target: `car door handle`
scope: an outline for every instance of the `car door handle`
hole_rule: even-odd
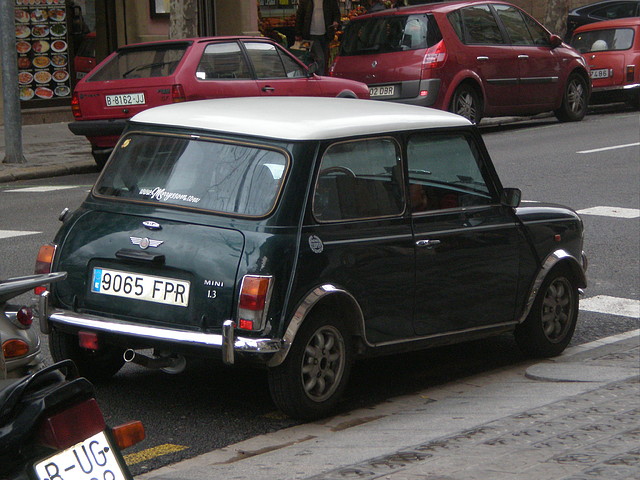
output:
[[[521,54],[516,58],[521,59],[528,59],[529,57],[529,56],[525,54]]]
[[[487,56],[478,56],[477,59],[479,61],[488,61],[489,59],[489,57]]]
[[[427,239],[423,240],[419,240],[415,242],[417,247],[426,248],[433,248],[441,244],[441,240],[432,240]]]
[[[270,86],[264,86],[262,89],[263,92],[271,92],[275,91],[275,88]]]

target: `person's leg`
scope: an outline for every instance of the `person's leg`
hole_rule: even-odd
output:
[[[326,59],[327,47],[327,43],[326,39],[324,35],[320,36],[312,35],[310,40],[313,40],[313,43],[311,51],[313,57],[318,66],[317,74],[321,75],[325,75],[327,57]]]

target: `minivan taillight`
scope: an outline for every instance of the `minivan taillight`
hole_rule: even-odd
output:
[[[447,54],[445,45],[444,40],[442,40],[431,47],[427,49],[422,63],[422,70],[429,69],[439,68],[443,66],[447,58]]]
[[[72,97],[71,104],[71,110],[74,117],[74,118],[78,118],[82,117],[82,114],[77,93],[74,92]]]
[[[56,245],[52,244],[46,244],[41,247],[38,253],[34,273],[37,274],[42,274],[51,273],[51,269],[56,249]],[[39,286],[34,289],[34,294],[39,295],[46,291],[46,286]]]
[[[171,91],[172,103],[177,103],[186,101],[186,96],[183,88],[181,84],[175,84],[174,86],[173,84]]]
[[[239,300],[238,317],[237,328],[252,331],[262,330],[270,299],[272,283],[272,277],[266,276],[245,275],[242,282],[241,290]]]

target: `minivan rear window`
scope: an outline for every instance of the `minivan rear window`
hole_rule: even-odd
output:
[[[346,28],[342,39],[340,55],[346,56],[385,53],[428,48],[442,40],[442,36],[433,15],[423,14],[421,15],[395,15],[381,16],[365,19],[352,21]]]
[[[187,49],[188,43],[181,44],[157,45],[139,48],[128,48],[122,49],[87,80],[92,82],[124,79],[141,78],[162,77],[172,75]]]
[[[109,162],[94,188],[94,194],[121,199],[157,204],[201,209],[233,215],[259,217],[268,214],[275,206],[288,166],[288,158],[282,151],[256,146],[207,140],[201,138],[143,133],[131,133],[122,139],[115,149]]]

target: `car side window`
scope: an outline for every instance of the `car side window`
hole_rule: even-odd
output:
[[[420,212],[474,206],[490,205],[494,201],[480,166],[480,154],[473,140],[462,133],[432,135],[426,134],[417,134],[410,137],[407,146],[407,157],[410,205],[413,212]]]
[[[313,213],[316,219],[323,222],[394,216],[400,215],[404,210],[401,175],[400,152],[398,144],[392,138],[377,138],[371,139],[343,142],[332,145],[328,148],[322,158],[313,199]]]
[[[287,74],[280,56],[275,46],[271,44],[262,42],[245,42],[244,44],[255,71],[258,78],[262,79],[271,78],[286,78]]]
[[[523,12],[520,12],[527,26],[533,40],[533,44],[537,46],[550,46],[550,33],[541,25],[535,20],[527,14]]]
[[[460,12],[463,30],[463,42],[466,44],[495,45],[504,44],[504,40],[497,22],[489,6],[487,5],[478,5],[461,9]]]
[[[238,44],[234,42],[229,42],[225,43],[214,43],[207,45],[196,71],[196,77],[201,80],[236,79],[250,79],[251,75],[250,70]]]
[[[515,45],[533,45],[534,43],[533,39],[522,16],[520,11],[516,8],[505,5],[495,4],[494,7],[498,15],[510,38],[510,44]]]
[[[283,62],[287,78],[298,78],[307,76],[307,70],[303,67],[297,62],[286,54],[281,51],[279,53]]]

